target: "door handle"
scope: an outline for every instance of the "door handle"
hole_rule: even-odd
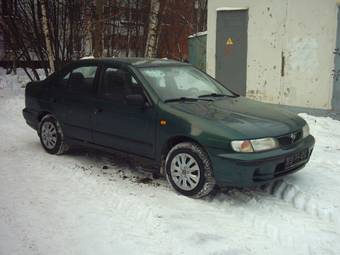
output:
[[[97,114],[103,112],[103,109],[99,108],[95,108],[94,114]]]

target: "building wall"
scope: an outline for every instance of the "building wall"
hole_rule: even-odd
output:
[[[325,109],[331,109],[331,104],[333,84],[332,71],[334,67],[334,51],[336,43],[337,15],[337,0],[208,0],[208,28],[207,51],[207,72],[213,76],[215,75],[216,14],[216,8],[247,8],[249,13],[248,36],[247,74],[247,97],[266,102]],[[283,56],[284,58],[284,72],[282,73]]]
[[[189,57],[188,61],[193,65],[203,71],[206,71],[206,47],[207,33],[205,32],[202,32],[195,34],[188,37],[188,43]]]

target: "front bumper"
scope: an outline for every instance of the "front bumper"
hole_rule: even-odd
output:
[[[220,186],[249,187],[261,185],[297,171],[303,168],[309,160],[315,143],[314,137],[310,135],[297,143],[288,147],[265,152],[251,153],[225,153],[218,149],[209,148],[208,151],[212,161],[214,172],[214,176],[218,185]],[[307,157],[304,159],[294,164],[287,167],[286,162],[287,158],[305,150],[307,150]]]

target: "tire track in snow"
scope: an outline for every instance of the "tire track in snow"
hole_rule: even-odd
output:
[[[308,214],[319,219],[332,224],[336,219],[335,215],[337,209],[333,206],[323,202],[308,194],[300,190],[298,186],[288,182],[284,179],[282,179],[254,189],[242,189],[232,188],[220,191],[216,191],[204,200],[213,201],[217,200],[221,202],[226,201],[231,201],[236,204],[243,203],[259,203],[259,200],[273,199],[289,205],[293,208]]]
[[[285,180],[280,180],[256,189],[229,189],[216,192],[204,199],[208,202],[212,203],[225,204],[238,205],[244,207],[244,211],[245,215],[241,217],[244,221],[243,223],[247,225],[252,229],[256,229],[260,234],[265,236],[273,242],[284,247],[294,247],[299,248],[303,246],[304,254],[314,254],[309,252],[313,250],[314,244],[313,242],[301,244],[297,243],[295,237],[304,236],[311,231],[315,231],[315,225],[324,231],[323,232],[340,238],[340,233],[336,230],[334,218],[337,212],[334,207],[317,201],[317,199],[302,191],[295,185],[290,183]],[[270,219],[266,219],[261,212],[253,212],[252,208],[257,208],[260,207],[265,214],[275,212],[273,216],[278,218],[279,225],[275,225]],[[307,223],[303,223],[293,220],[302,216]],[[291,234],[291,225],[297,226]],[[299,212],[302,212],[308,216],[304,216]]]
[[[335,218],[334,216],[336,209],[332,205],[328,205],[319,201],[311,195],[307,194],[307,193],[300,190],[298,186],[288,182],[284,179],[282,179],[269,184],[262,187],[262,190],[271,195],[290,204],[295,208],[330,223],[334,222]]]

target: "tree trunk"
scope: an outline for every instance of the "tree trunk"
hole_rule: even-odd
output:
[[[206,30],[206,26],[207,20],[206,21],[207,15],[207,0],[198,0],[197,18],[197,31],[195,32],[201,32]]]
[[[145,50],[145,57],[150,57],[148,58],[156,57],[157,49],[157,32],[159,19],[158,21],[160,8],[160,1],[158,0],[151,0],[150,5],[150,16],[149,20],[148,33]]]
[[[52,73],[55,71],[54,58],[49,32],[47,17],[46,13],[46,6],[44,0],[42,0],[41,3],[42,20],[43,34],[44,32],[45,41],[47,52],[48,60],[50,68],[50,72]]]
[[[85,27],[84,44],[84,52],[85,56],[89,56],[93,55],[93,51],[92,48],[93,44],[92,37],[92,24],[91,20],[88,20],[86,23]]]
[[[102,0],[96,0],[96,9],[95,26],[93,42],[94,46],[94,56],[97,57],[102,57],[103,53],[103,13],[104,1]]]
[[[126,53],[126,57],[131,57],[131,41],[132,25],[131,25],[133,21],[132,22],[131,7],[132,9],[131,5],[130,0],[128,0],[128,17],[127,34],[127,44]]]

